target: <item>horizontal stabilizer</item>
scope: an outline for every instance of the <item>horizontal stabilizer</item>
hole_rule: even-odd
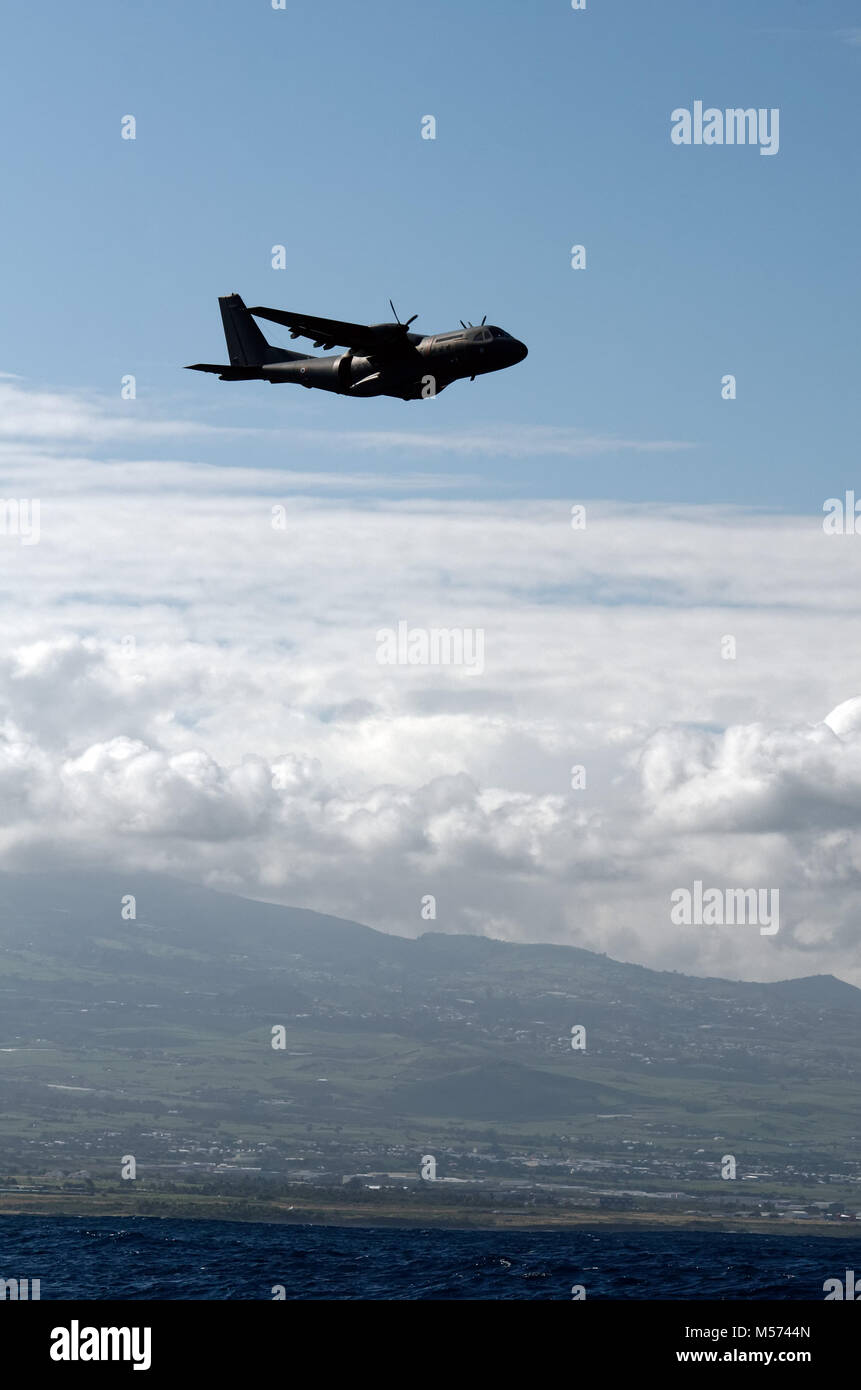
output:
[[[187,369],[219,374],[222,380],[252,380],[261,378],[262,373],[259,366],[252,366],[248,367],[201,363],[188,365]]]

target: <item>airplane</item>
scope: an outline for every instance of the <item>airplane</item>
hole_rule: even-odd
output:
[[[231,365],[197,363],[187,369],[219,374],[220,381],[264,380],[273,383],[293,383],[353,397],[390,396],[408,401],[435,396],[457,379],[470,378],[514,365],[527,357],[527,346],[497,326],[486,324],[486,314],[479,326],[461,323],[460,330],[431,335],[408,331],[417,314],[402,324],[389,300],[396,322],[363,325],[262,307],[247,308],[238,293],[218,298]],[[313,356],[276,347],[268,342],[251,315],[288,327],[291,338],[304,337],[327,350],[339,344],[347,350],[333,356]]]

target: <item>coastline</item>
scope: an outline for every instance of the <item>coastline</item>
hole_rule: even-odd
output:
[[[177,1199],[172,1195],[151,1194],[124,1199],[121,1195],[41,1194],[0,1195],[0,1216],[42,1216],[123,1219],[138,1217],[167,1220],[224,1221],[271,1224],[377,1228],[430,1228],[448,1230],[546,1231],[587,1229],[659,1231],[678,1230],[742,1234],[779,1234],[861,1239],[861,1223],[808,1220],[746,1219],[639,1212],[535,1212],[528,1214],[476,1208],[468,1213],[452,1208],[437,1208],[419,1213],[395,1206],[371,1208],[348,1203],[238,1201],[230,1198],[202,1196]]]

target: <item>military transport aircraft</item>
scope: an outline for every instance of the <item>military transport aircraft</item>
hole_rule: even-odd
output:
[[[271,383],[294,383],[354,397],[389,396],[410,400],[434,396],[456,380],[499,370],[522,361],[527,356],[527,346],[501,329],[483,322],[478,326],[461,322],[460,330],[431,335],[408,331],[417,314],[402,324],[391,304],[396,321],[368,326],[261,307],[247,308],[238,294],[218,298],[231,365],[194,364],[189,369],[219,374],[219,380],[265,380]],[[322,357],[289,351],[270,345],[251,315],[286,326],[292,338],[303,337],[328,350],[338,344],[347,350],[333,356]]]

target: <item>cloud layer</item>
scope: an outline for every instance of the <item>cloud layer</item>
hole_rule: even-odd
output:
[[[354,917],[387,930],[421,932],[421,896],[437,897],[436,928],[572,943],[666,968],[767,978],[829,970],[861,982],[854,951],[861,879],[861,654],[852,638],[859,579],[854,537],[825,536],[819,516],[793,518],[700,508],[588,506],[585,530],[571,529],[571,502],[490,503],[375,497],[372,471],[350,497],[330,478],[311,496],[309,474],[88,456],[88,406],[62,400],[50,428],[16,423],[0,452],[4,498],[40,498],[40,543],[0,535],[5,598],[0,649],[0,863],[17,869],[63,858],[165,870],[250,894]],[[752,928],[681,928],[670,924],[670,893],[698,878],[721,887],[780,888],[781,933],[765,940]],[[483,629],[486,669],[378,665],[377,632],[405,620],[411,627]],[[572,766],[584,768],[585,788],[572,787]]]

